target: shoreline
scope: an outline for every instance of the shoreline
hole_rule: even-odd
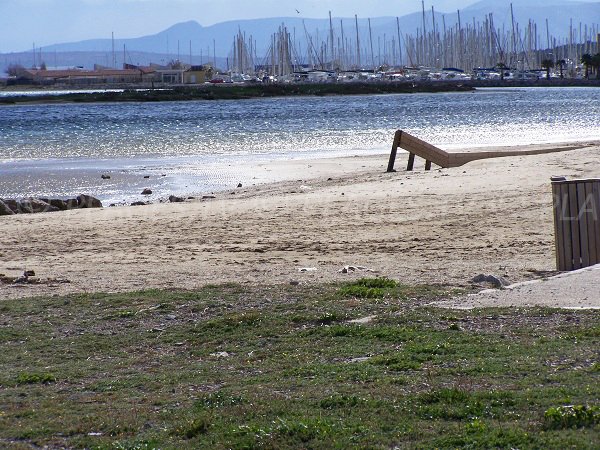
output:
[[[366,95],[379,94],[443,93],[452,92],[471,92],[481,88],[562,87],[600,87],[600,80],[588,79],[579,79],[545,80],[541,79],[536,81],[498,80],[425,81],[417,80],[398,82],[385,81],[381,82],[319,83],[260,84],[184,85],[153,87],[149,85],[96,85],[82,87],[78,93],[78,86],[12,86],[4,88],[0,92],[44,90],[59,91],[63,89],[68,93],[48,95],[46,94],[13,96],[0,96],[0,105],[59,103],[122,102],[150,102],[203,100],[207,101],[222,100],[239,100],[255,98],[306,96]],[[98,90],[106,92],[82,92]]]
[[[387,155],[336,158],[328,160],[280,162],[267,168],[280,171],[285,165],[290,174],[302,174],[286,181],[244,187],[203,200],[180,203],[157,203],[143,207],[132,206],[1,217],[0,232],[13,238],[0,249],[0,273],[11,277],[34,269],[38,282],[19,286],[0,284],[0,299],[86,292],[116,292],[146,289],[192,289],[209,284],[232,282],[246,284],[300,283],[305,284],[353,279],[365,276],[386,276],[404,283],[429,283],[463,287],[472,285],[471,279],[479,273],[491,273],[507,278],[512,284],[555,272],[550,176],[561,175],[570,178],[597,177],[600,172],[600,141],[580,143],[585,148],[557,153],[475,161],[459,168],[424,171],[420,162],[413,172],[386,173]],[[344,272],[347,265],[357,269]]]
[[[266,185],[276,185],[292,181],[298,178],[297,173],[307,174],[306,179],[311,180],[322,177],[351,176],[365,166],[375,171],[377,164],[381,164],[380,170],[385,171],[389,154],[388,150],[377,153],[357,154],[337,156],[326,156],[302,155],[293,159],[269,158],[243,162],[233,167],[230,162],[212,163],[205,170],[214,174],[222,174],[218,182],[219,186],[215,187],[215,182],[201,184],[202,176],[193,174],[193,167],[188,169],[190,173],[171,173],[164,168],[173,162],[160,163],[154,168],[146,159],[142,169],[138,170],[109,169],[105,168],[96,169],[82,168],[79,184],[106,186],[124,192],[120,199],[116,194],[108,198],[97,189],[83,188],[76,192],[72,190],[62,195],[53,192],[25,193],[12,192],[8,195],[0,196],[0,199],[57,198],[65,200],[81,194],[89,195],[100,199],[105,207],[121,207],[143,202],[147,205],[165,203],[169,202],[169,197],[174,196],[189,200],[201,199],[205,196],[224,195],[236,195],[244,191]],[[550,142],[538,144],[477,146],[460,148],[456,146],[443,147],[450,152],[457,151],[470,152],[536,150],[552,150],[567,151],[597,144],[599,141],[568,141]],[[397,167],[397,171],[404,171],[402,156],[406,152],[402,149]],[[54,179],[47,176],[44,186],[49,186]],[[150,189],[153,194],[145,195],[140,193],[145,189]],[[5,183],[10,184],[9,175],[5,174]],[[68,175],[73,179],[74,172],[70,169]],[[17,178],[21,176],[19,171],[12,176]],[[63,189],[70,189],[66,185]]]
[[[468,92],[475,89],[465,83],[447,82],[426,83],[422,82],[404,82],[400,83],[384,82],[356,82],[354,83],[316,83],[232,84],[214,85],[210,84],[186,86],[180,85],[164,88],[153,88],[149,86],[115,86],[115,90],[103,92],[95,92],[83,93],[72,92],[54,95],[28,95],[0,97],[0,105],[47,103],[132,102],[188,101],[193,100],[239,100],[256,98],[300,96],[361,95],[407,93]],[[107,90],[112,87],[104,86]]]

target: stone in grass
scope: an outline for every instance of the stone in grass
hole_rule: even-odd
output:
[[[472,282],[477,283],[487,283],[491,284],[494,288],[502,288],[509,285],[508,281],[502,277],[496,276],[492,274],[479,274],[472,279]]]
[[[154,192],[151,189],[147,188],[146,188],[140,193],[143,195],[150,195]]]
[[[102,173],[101,178],[105,180],[112,178],[111,177],[110,175],[103,174]]]

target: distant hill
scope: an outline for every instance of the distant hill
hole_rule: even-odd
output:
[[[37,62],[44,61],[49,66],[83,65],[90,68],[94,63],[112,66],[114,54],[118,67],[124,62],[132,64],[163,63],[176,59],[197,64],[211,60],[216,53],[218,66],[224,67],[231,52],[234,36],[240,31],[253,40],[257,59],[265,58],[272,36],[283,23],[294,37],[300,53],[305,53],[308,45],[308,34],[315,42],[327,42],[330,31],[329,19],[304,19],[297,17],[272,18],[225,22],[205,27],[194,21],[179,23],[159,33],[132,39],[106,38],[59,44],[44,47],[35,57]],[[513,1],[514,19],[521,33],[531,20],[537,25],[537,34],[541,47],[546,45],[546,20],[548,24],[549,34],[560,43],[567,41],[571,25],[576,41],[586,28],[590,37],[592,29],[600,30],[600,2],[590,3],[549,0],[542,6],[530,0]],[[510,30],[512,26],[510,0],[483,0],[459,12],[462,26],[481,23],[492,15],[496,29]],[[397,40],[398,27],[396,17],[371,18],[371,33],[375,48],[374,52],[380,51],[384,41]],[[458,23],[458,12],[443,14],[429,10],[425,13],[425,30],[432,31],[434,21],[441,34],[444,27],[448,30]],[[356,31],[355,18],[333,18],[334,38],[340,43],[342,38],[356,42]],[[402,38],[422,32],[423,16],[420,12],[399,17],[399,26]],[[28,52],[0,54],[0,71],[4,71],[9,64],[16,63],[29,67],[34,61],[33,51]],[[369,44],[368,18],[358,18],[358,37],[363,48]]]

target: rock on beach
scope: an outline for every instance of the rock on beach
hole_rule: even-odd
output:
[[[54,212],[72,209],[91,208],[101,208],[102,204],[100,200],[90,195],[81,194],[75,198],[66,200],[60,199],[38,198],[31,197],[20,199],[0,199],[0,215],[29,214],[47,212]]]

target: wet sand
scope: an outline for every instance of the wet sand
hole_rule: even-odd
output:
[[[405,283],[435,283],[469,287],[475,274],[493,273],[515,283],[552,274],[555,268],[550,176],[558,175],[576,179],[600,176],[600,142],[581,142],[581,149],[544,155],[481,160],[458,168],[423,171],[423,161],[417,161],[414,172],[405,172],[406,153],[399,154],[395,173],[385,173],[388,155],[257,164],[247,170],[276,171],[289,181],[233,189],[215,194],[215,198],[179,203],[0,217],[0,274],[15,276],[34,269],[39,283],[17,285],[0,283],[0,298],[104,291],[108,292],[160,288],[193,289],[209,283],[312,283],[377,275],[390,277]],[[364,267],[349,273],[339,272],[344,266]]]

